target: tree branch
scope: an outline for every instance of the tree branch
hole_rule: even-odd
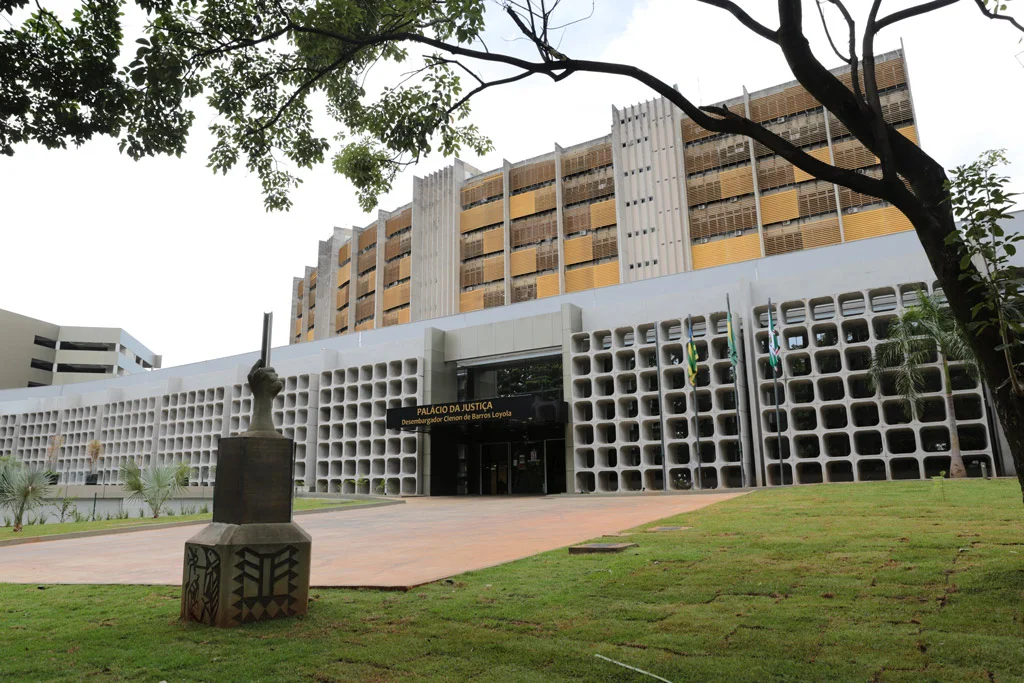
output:
[[[960,0],[932,0],[931,2],[927,2],[920,5],[895,12],[876,22],[875,27],[876,33],[888,26],[903,20],[928,13],[957,3]]]
[[[696,0],[700,3],[716,7],[729,12],[748,29],[765,39],[778,44],[778,31],[774,31],[753,19],[750,15],[735,3],[730,0]]]
[[[982,13],[988,18],[1002,20],[1009,22],[1020,31],[1024,32],[1024,25],[1011,16],[989,10],[986,6],[984,0],[974,0]]]

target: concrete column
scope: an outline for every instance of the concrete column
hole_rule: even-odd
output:
[[[503,159],[502,171],[503,185],[503,236],[504,288],[504,305],[509,305],[511,301],[510,247],[510,174],[511,164],[505,159]]]
[[[765,243],[763,222],[761,212],[759,185],[756,170],[756,155],[752,138],[747,138],[748,147],[751,164],[751,171],[753,178],[753,187],[755,199],[755,205],[761,257],[765,257]],[[744,113],[746,118],[750,119],[750,98],[748,92],[744,85],[743,91]]]
[[[835,165],[835,159],[829,120],[829,112],[824,106],[822,108],[824,119],[827,145],[829,150],[830,163]],[[845,243],[845,234],[844,230],[842,208],[840,204],[840,196],[838,186],[833,183],[833,190],[835,199],[840,235],[840,241]]]
[[[582,309],[574,304],[561,304],[562,328],[561,348],[562,352],[563,384],[563,400],[569,404],[571,409],[571,394],[572,382],[571,365],[572,335],[583,330],[582,317]],[[575,481],[575,455],[572,416],[570,411],[569,418],[565,426],[565,449],[566,491],[571,494],[577,491]]]
[[[384,251],[386,236],[386,221],[389,215],[384,210],[379,211],[376,226],[377,235],[375,275],[376,279],[374,325],[375,330],[382,327],[383,309],[383,274],[385,259]]]
[[[457,380],[455,364],[446,362],[445,345],[445,332],[436,328],[425,328],[424,333],[424,377],[423,403],[427,405],[435,403],[456,401],[457,397]],[[431,487],[431,470],[432,452],[431,435],[428,433],[421,436],[419,447],[419,458],[417,470],[417,493],[421,495],[430,495]]]
[[[558,258],[558,269],[559,293],[565,293],[565,277],[564,244],[565,238],[562,181],[562,166],[561,162],[563,150],[557,143],[554,145],[555,171],[556,213],[556,221],[557,237],[556,242]]]

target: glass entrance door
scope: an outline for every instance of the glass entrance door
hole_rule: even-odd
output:
[[[481,480],[480,493],[484,495],[505,495],[509,493],[510,469],[510,451],[508,442],[499,443],[481,444],[480,449],[480,474]]]
[[[512,494],[545,494],[545,453],[543,440],[534,442],[516,442],[512,444],[512,456],[511,460],[512,470]]]

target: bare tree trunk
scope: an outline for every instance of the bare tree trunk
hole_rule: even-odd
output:
[[[947,420],[950,436],[950,452],[951,458],[949,474],[950,478],[965,478],[967,474],[962,458],[955,414],[955,408],[950,380],[948,361],[945,354],[941,354],[945,386],[945,399],[947,415]]]
[[[992,392],[994,407],[1008,442],[1024,500],[1024,399],[1014,394],[1008,366],[1003,352],[996,349],[1003,342],[995,325],[981,330],[969,327],[974,320],[973,308],[979,305],[986,306],[983,290],[973,287],[971,279],[960,279],[964,271],[960,268],[961,250],[945,243],[945,237],[956,229],[945,186],[945,172],[936,164],[929,167],[923,167],[909,178],[918,202],[901,202],[898,206],[911,221],[947,299],[952,312],[961,325],[970,330],[968,339],[976,356],[982,376]]]

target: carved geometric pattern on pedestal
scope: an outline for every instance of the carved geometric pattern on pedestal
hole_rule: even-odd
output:
[[[207,624],[213,624],[217,615],[220,593],[220,576],[221,566],[219,554],[214,549],[190,544],[186,546],[187,579],[186,584],[186,607],[188,619]]]
[[[233,611],[233,620],[243,624],[297,613],[296,605],[298,601],[296,580],[299,574],[294,570],[299,564],[297,547],[289,545],[280,549],[263,553],[244,547],[235,552],[235,573],[232,579]]]

